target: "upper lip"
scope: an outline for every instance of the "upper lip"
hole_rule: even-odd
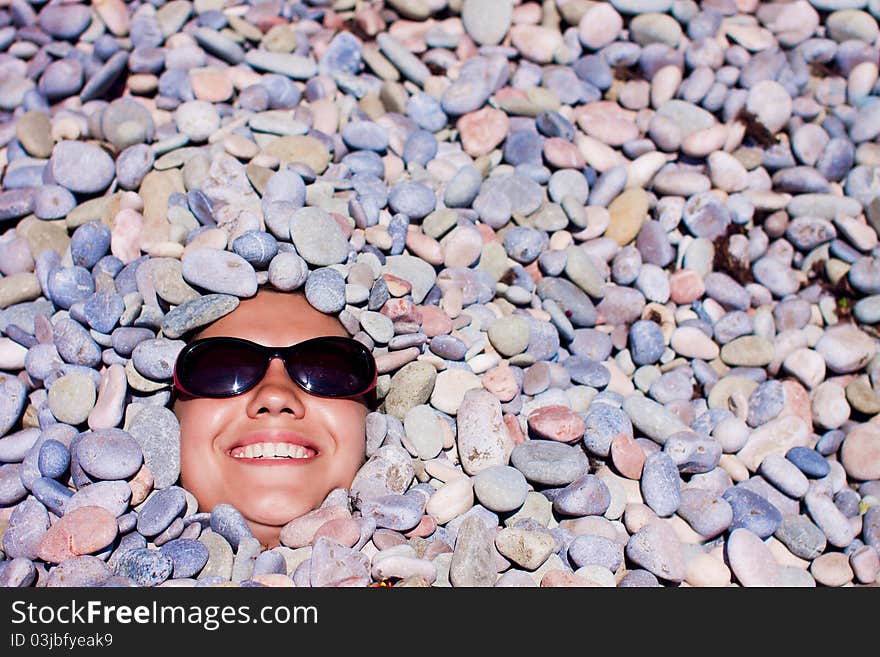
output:
[[[245,434],[238,438],[226,448],[228,452],[235,448],[260,443],[283,443],[299,445],[314,450],[317,454],[321,451],[315,441],[295,432],[284,430],[261,430]]]

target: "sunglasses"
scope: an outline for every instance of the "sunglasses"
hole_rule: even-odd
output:
[[[307,392],[321,397],[342,398],[357,397],[375,389],[377,378],[377,367],[371,351],[360,342],[352,338],[333,336],[320,336],[286,347],[268,347],[241,338],[227,337],[212,337],[195,340],[184,347],[178,355],[174,369],[174,388],[193,397],[225,398],[243,394],[258,384],[267,372],[271,359],[277,356],[281,358],[291,379]]]

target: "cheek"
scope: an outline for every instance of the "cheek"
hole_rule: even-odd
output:
[[[180,423],[181,447],[182,459],[185,455],[211,448],[215,438],[229,422],[229,412],[219,400],[195,399],[177,403],[173,409]]]
[[[363,405],[355,402],[347,401],[343,405],[333,409],[332,414],[328,414],[328,425],[336,439],[338,451],[348,466],[354,463],[358,466],[365,460],[366,428],[366,416],[368,411]]]

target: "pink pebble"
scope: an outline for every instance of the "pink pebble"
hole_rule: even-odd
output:
[[[327,537],[346,547],[353,547],[358,541],[360,537],[360,526],[357,520],[353,518],[337,518],[326,522],[319,527],[313,536],[312,543],[321,537]]]
[[[585,161],[583,156],[575,145],[563,139],[557,137],[547,138],[544,143],[543,152],[544,156],[548,163],[557,168],[573,168],[577,169],[585,167]]]
[[[281,530],[279,539],[282,545],[293,548],[305,547],[312,544],[318,530],[328,521],[337,519],[350,518],[350,511],[339,506],[329,506],[322,508],[316,509],[290,521]]]
[[[444,310],[438,306],[428,305],[424,306],[419,306],[419,311],[422,317],[421,326],[422,331],[430,338],[439,335],[443,335],[451,333],[452,329],[452,321]]]
[[[403,535],[407,538],[411,538],[414,537],[425,538],[433,534],[437,526],[436,520],[431,515],[423,515],[417,526]]]
[[[611,456],[613,464],[624,477],[634,480],[639,480],[641,476],[643,466],[646,459],[646,455],[636,442],[633,437],[626,434],[619,434],[613,438],[611,445]]]
[[[102,507],[94,506],[84,506],[73,510],[66,514],[51,526],[38,545],[38,558],[51,563],[59,563],[69,558],[93,553],[111,545],[117,534],[117,518],[110,512]]]
[[[143,215],[131,209],[122,209],[114,218],[112,223],[111,246],[111,253],[120,259],[125,265],[139,258],[141,253],[139,244],[144,223]]]
[[[504,362],[490,369],[483,376],[482,381],[483,387],[493,394],[503,403],[510,401],[515,397],[518,391],[518,386],[517,381],[508,363]]]
[[[583,418],[577,413],[562,405],[552,405],[539,408],[530,413],[528,417],[528,424],[531,430],[535,432],[539,437],[566,443],[572,443],[582,438],[586,427]]]
[[[458,120],[456,125],[460,135],[465,152],[472,157],[477,157],[489,153],[505,139],[509,128],[509,119],[503,111],[488,107],[464,115]]]
[[[696,271],[687,269],[682,269],[671,274],[669,279],[670,291],[670,299],[677,304],[681,305],[688,304],[700,298],[705,292],[705,287],[701,276]]]

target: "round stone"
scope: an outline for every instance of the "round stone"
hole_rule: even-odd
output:
[[[392,189],[388,198],[389,205],[394,212],[399,212],[406,215],[411,219],[422,219],[434,210],[436,202],[433,190],[423,183],[407,181],[397,183]]]
[[[478,501],[488,509],[497,513],[505,513],[517,510],[524,504],[529,488],[524,475],[518,470],[509,466],[504,465],[487,468],[476,474],[473,481],[473,489]]]
[[[118,575],[130,578],[140,586],[149,587],[160,584],[169,578],[174,570],[174,562],[171,556],[159,550],[144,547],[131,549],[122,554],[116,563],[114,571]]]
[[[203,100],[191,100],[181,104],[174,113],[174,121],[179,132],[185,135],[194,142],[204,142],[220,128],[220,116],[213,104]]]
[[[315,266],[323,266],[340,263],[347,257],[349,249],[348,242],[338,223],[325,211],[319,208],[301,208],[292,215],[289,226],[291,240],[296,247],[298,254],[308,263]]]
[[[869,480],[880,479],[880,428],[874,423],[865,423],[853,427],[847,434],[840,451],[841,462],[848,475],[858,480]]]
[[[89,475],[106,480],[125,479],[135,474],[139,469],[143,461],[143,453],[135,439],[126,431],[115,428],[108,428],[81,434],[81,439],[77,444],[72,456]]]
[[[48,394],[49,407],[54,417],[59,421],[75,426],[85,422],[94,406],[97,398],[95,386],[91,378],[83,374],[71,373],[55,379],[49,387]]]
[[[331,267],[322,267],[309,273],[304,289],[307,300],[316,309],[326,314],[337,314],[345,307],[345,279],[337,270]]]
[[[56,144],[48,163],[49,170],[55,182],[72,192],[83,194],[94,194],[103,191],[109,186],[115,175],[115,165],[113,159],[102,148],[90,143],[64,140]]]

